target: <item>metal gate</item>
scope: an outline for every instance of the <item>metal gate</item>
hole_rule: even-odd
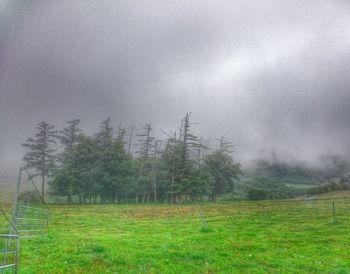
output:
[[[12,222],[19,237],[20,238],[32,238],[46,236],[47,232],[49,213],[48,209],[30,174],[26,168],[21,168],[19,172],[16,191],[14,200]],[[27,172],[28,178],[32,184],[40,199],[44,208],[22,204],[19,203],[19,195],[21,187],[21,179],[23,170]]]
[[[12,217],[11,221],[0,205],[0,211],[10,225],[10,232],[7,234],[0,234],[0,273],[18,273],[20,242],[20,238],[32,238],[46,236],[47,232],[49,213],[48,209],[29,173],[26,168],[20,168],[17,183],[16,191],[14,199]],[[19,197],[21,186],[22,171],[26,171],[28,177],[36,191],[44,207],[44,208],[19,203]]]
[[[14,220],[14,224],[20,238],[32,238],[45,236],[47,234],[48,218],[48,213],[46,209],[39,208],[23,205],[18,205],[16,213]]]
[[[17,273],[18,269],[19,255],[19,238],[18,234],[14,225],[11,221],[2,207],[0,205],[0,211],[2,215],[7,221],[8,225],[10,225],[12,229],[9,229],[15,233],[7,234],[0,234],[0,273]]]
[[[0,267],[0,272],[3,273],[17,273],[18,268],[19,254],[19,237],[18,235],[8,234],[0,234]]]

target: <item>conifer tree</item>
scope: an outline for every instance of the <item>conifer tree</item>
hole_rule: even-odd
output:
[[[107,120],[102,121],[99,128],[100,128],[100,130],[95,136],[96,141],[98,145],[105,147],[111,146],[113,141],[113,137],[114,131],[113,127],[111,125],[111,119],[109,118],[105,119]]]
[[[66,169],[69,165],[68,161],[71,161],[74,146],[78,144],[82,135],[82,131],[79,127],[80,119],[75,119],[66,122],[67,127],[59,131],[57,137],[63,146],[63,152],[57,156],[61,165],[59,169],[55,171],[55,180],[49,182],[50,186],[58,193],[67,195],[67,201],[69,205],[72,201],[72,195],[74,188],[74,181],[72,177],[69,173],[72,170]]]
[[[54,153],[56,150],[55,146],[56,142],[56,137],[57,132],[54,130],[54,126],[49,124],[46,122],[41,122],[36,126],[37,131],[34,138],[29,138],[21,145],[23,146],[28,149],[28,150],[23,159],[27,168],[34,169],[36,172],[34,176],[41,176],[41,187],[42,197],[44,200],[45,194],[45,180],[50,174],[54,167],[54,160],[55,158]]]
[[[74,119],[70,121],[65,122],[67,123],[67,127],[59,131],[59,133],[57,136],[59,140],[64,147],[64,152],[68,152],[72,151],[74,144],[76,144],[82,131],[79,127],[80,121],[80,119]]]

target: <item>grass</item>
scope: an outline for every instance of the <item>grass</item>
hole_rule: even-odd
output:
[[[321,194],[317,195],[317,197],[322,198],[341,198],[350,197],[350,190],[343,190],[341,191],[335,191]]]
[[[120,205],[50,206],[51,215],[49,235],[43,239],[21,239],[21,248],[20,273],[350,273],[350,254],[347,249],[350,239],[350,199],[336,199],[336,223],[332,222],[332,213],[331,200],[303,201],[285,201],[243,202],[219,204],[202,204],[201,207],[208,224],[208,230],[203,228],[195,205]]]

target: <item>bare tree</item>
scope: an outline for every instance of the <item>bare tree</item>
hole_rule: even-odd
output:
[[[151,133],[152,129],[151,124],[147,124],[143,126],[143,133],[137,135],[139,144],[139,148],[138,152],[140,156],[140,160],[139,179],[139,184],[141,180],[144,174],[143,175],[145,164],[148,161],[151,150],[154,145],[153,144],[154,137],[151,137]],[[143,198],[143,202],[145,201],[146,195],[146,186],[142,186],[144,187]],[[136,198],[136,203],[138,200],[139,191],[137,191]]]
[[[100,131],[95,135],[96,141],[99,145],[106,147],[111,145],[113,141],[113,137],[114,131],[113,127],[111,125],[111,120],[112,119],[108,118],[100,123]]]
[[[117,139],[121,140],[125,145],[126,143],[124,140],[126,133],[126,128],[123,128],[121,124],[119,124],[118,130],[118,134]]]
[[[233,149],[234,145],[232,143],[232,142],[226,140],[224,136],[219,137],[221,138],[214,138],[218,141],[219,141],[220,146],[219,151],[229,153],[233,153],[232,147]]]
[[[132,143],[133,139],[134,127],[131,127],[131,130],[129,135],[128,150],[128,154],[132,153],[131,152]]]
[[[159,157],[161,153],[162,141],[160,140],[156,140],[155,139],[153,148],[154,148],[153,162],[152,173],[153,173],[151,179],[152,180],[153,196],[154,202],[157,202],[157,180],[159,164]]]

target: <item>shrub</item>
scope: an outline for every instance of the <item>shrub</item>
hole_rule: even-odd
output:
[[[263,190],[255,188],[253,188],[248,191],[248,199],[251,200],[262,200],[266,199],[267,195],[267,193]]]
[[[21,193],[18,198],[20,202],[27,204],[38,203],[42,202],[41,201],[37,192],[33,190],[28,190]]]
[[[247,194],[252,189],[257,189],[263,191],[266,195],[267,196],[263,199],[283,199],[292,198],[296,196],[304,193],[303,191],[295,188],[291,188],[284,184],[279,181],[272,178],[260,177],[255,177],[245,183],[246,187]],[[248,199],[250,199],[249,197],[248,195]]]
[[[342,178],[339,183],[337,183],[333,181],[330,182],[316,187],[312,187],[305,192],[309,195],[315,195],[325,193],[332,191],[342,190],[346,190],[350,189],[350,185],[347,179],[348,178]]]

